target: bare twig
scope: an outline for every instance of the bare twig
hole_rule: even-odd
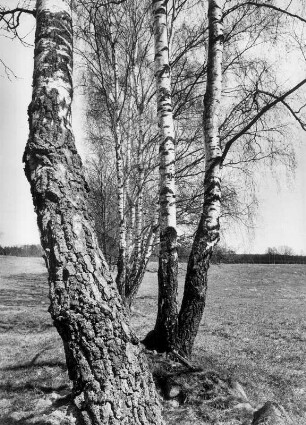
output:
[[[199,369],[190,363],[185,357],[180,354],[175,350],[174,349],[171,353],[183,364],[189,368],[190,370],[194,371],[198,371]]]
[[[303,130],[306,131],[306,122],[303,121],[298,115],[299,112],[305,105],[302,106],[299,111],[294,111],[292,107],[284,100],[281,100],[281,103],[288,109],[291,114],[300,125]],[[277,96],[276,96],[272,93],[260,90],[258,92],[266,95],[271,97],[272,98],[277,99]]]
[[[299,15],[289,12],[288,10],[277,7],[269,3],[260,3],[252,1],[247,1],[240,4],[234,6],[223,13],[223,17],[224,17],[228,15],[234,11],[242,7],[246,6],[263,7],[271,9],[281,13],[283,13],[289,16],[297,19],[303,22],[304,23],[306,23],[306,19],[302,17]]]
[[[286,98],[290,95],[296,91],[306,83],[306,79],[304,79],[295,86],[286,92],[282,95],[277,97],[271,102],[266,105],[257,113],[253,119],[234,136],[226,143],[223,152],[221,160],[222,164],[226,156],[233,143],[249,130],[263,115],[279,103],[284,103],[285,98]]]

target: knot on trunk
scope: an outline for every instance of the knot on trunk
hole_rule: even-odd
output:
[[[164,232],[162,232],[160,236],[161,242],[161,243],[165,245],[167,250],[172,250],[177,248],[177,232],[175,228],[173,227],[167,227]]]

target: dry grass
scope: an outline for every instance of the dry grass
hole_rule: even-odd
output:
[[[305,365],[306,320],[305,314],[306,282],[306,265],[222,265],[211,267],[207,305],[195,348],[194,361],[206,371],[213,371],[225,378],[230,377],[242,384],[253,407],[261,405],[267,400],[274,400],[282,403],[295,419],[297,425],[306,425],[306,388]],[[48,311],[48,286],[43,261],[39,259],[0,257],[0,330],[1,346],[0,425],[59,424],[63,417],[60,411],[61,398],[69,393],[69,382],[66,375],[63,352],[60,340],[52,326]],[[240,410],[236,412],[216,403],[202,402],[204,375],[183,379],[185,386],[190,393],[189,402],[179,408],[168,403],[166,416],[169,423],[192,424],[250,424],[249,415]],[[156,311],[156,264],[151,263],[136,303],[132,323],[141,338],[153,327]],[[183,266],[180,275],[180,290],[182,290],[184,271]]]

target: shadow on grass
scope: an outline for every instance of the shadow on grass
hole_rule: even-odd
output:
[[[45,353],[52,347],[46,347],[43,349],[34,356],[31,361],[22,364],[18,364],[4,367],[5,368],[0,368],[0,370],[5,371],[16,371],[21,370],[38,368],[46,366],[47,367],[58,367],[64,370],[68,370],[65,362],[64,361],[54,360],[42,360],[38,362],[37,363],[37,359],[43,355]]]
[[[38,368],[46,366],[47,367],[59,367],[63,369],[63,370],[67,370],[67,367],[65,362],[57,360],[42,360],[38,362],[37,363],[37,359],[47,352],[49,350],[53,347],[47,346],[40,351],[28,362],[21,364],[14,365],[3,367],[5,368],[0,368],[0,370],[5,371],[14,371],[30,369]]]
[[[59,367],[64,370],[68,369],[65,362],[55,361],[41,361],[41,362],[33,364],[34,363],[26,363],[19,365],[14,365],[5,367],[0,369],[0,370],[5,371],[16,371],[21,370],[38,368],[46,366],[47,367]]]
[[[60,424],[65,417],[67,408],[72,405],[72,389],[70,384],[54,385],[47,386],[42,383],[46,381],[42,378],[41,382],[29,383],[16,385],[9,383],[5,385],[0,385],[0,391],[4,389],[6,393],[11,393],[7,396],[9,401],[13,395],[15,401],[3,415],[0,414],[0,421],[1,425],[27,425],[31,424],[40,425]],[[21,395],[16,397],[17,392]],[[22,400],[18,399],[22,395]]]
[[[3,390],[7,392],[13,393],[17,393],[25,390],[34,391],[40,390],[43,393],[48,394],[54,392],[60,392],[68,390],[70,390],[70,386],[68,384],[64,384],[55,386],[48,386],[44,384],[40,384],[36,382],[34,383],[29,382],[16,385],[13,384],[9,382],[5,384],[0,384],[0,390]],[[44,379],[41,380],[44,381]]]
[[[72,406],[72,395],[70,394],[54,401],[48,406],[41,410],[30,413],[23,416],[21,411],[20,414],[20,419],[16,418],[19,412],[11,412],[6,414],[0,418],[1,422],[1,425],[28,425],[32,424],[39,425],[47,425],[54,424],[54,422],[50,417],[54,412],[58,413],[60,409],[64,407],[64,410],[62,410],[62,419],[64,419],[66,415],[65,410],[68,408],[69,411],[69,405]],[[55,423],[62,423],[57,414],[56,417],[57,421]],[[43,416],[47,416],[44,419]]]
[[[36,416],[34,415],[30,415],[29,417],[23,418],[19,420],[15,419],[10,416],[6,416],[2,418],[1,419],[1,425],[33,425],[33,421],[31,420]],[[35,425],[50,425],[50,420],[46,419],[47,420],[40,420],[39,422],[35,422]]]

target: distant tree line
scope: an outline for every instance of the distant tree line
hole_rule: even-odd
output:
[[[266,253],[262,254],[237,254],[234,250],[221,246],[217,246],[213,254],[211,261],[214,264],[218,264],[222,263],[229,264],[244,264],[248,263],[255,264],[306,264],[306,256],[300,255],[295,255],[291,247],[283,246],[276,248],[268,248]],[[178,246],[178,251],[181,261],[188,261],[188,253],[189,249],[187,240],[182,240],[182,243]]]
[[[267,253],[263,254],[235,254],[225,255],[220,258],[217,252],[212,259],[212,263],[241,264],[247,263],[256,264],[306,264],[306,256],[296,255],[290,255],[276,254],[272,255]]]
[[[40,257],[44,254],[40,245],[36,245],[32,244],[31,245],[13,246],[1,246],[0,244],[0,255],[5,256],[29,257]]]
[[[295,255],[290,247],[268,248],[266,254],[237,254],[234,250],[221,246],[216,248],[212,258],[212,264],[218,264],[222,263],[227,264],[244,264],[248,263],[255,264],[306,264],[306,256],[299,255]],[[43,256],[41,245],[33,245],[11,246],[0,246],[0,255],[5,256],[30,257],[39,257]],[[188,260],[188,253],[190,248],[185,240],[179,245],[178,250],[180,259],[184,262]],[[151,259],[153,261],[158,261],[157,249]]]

